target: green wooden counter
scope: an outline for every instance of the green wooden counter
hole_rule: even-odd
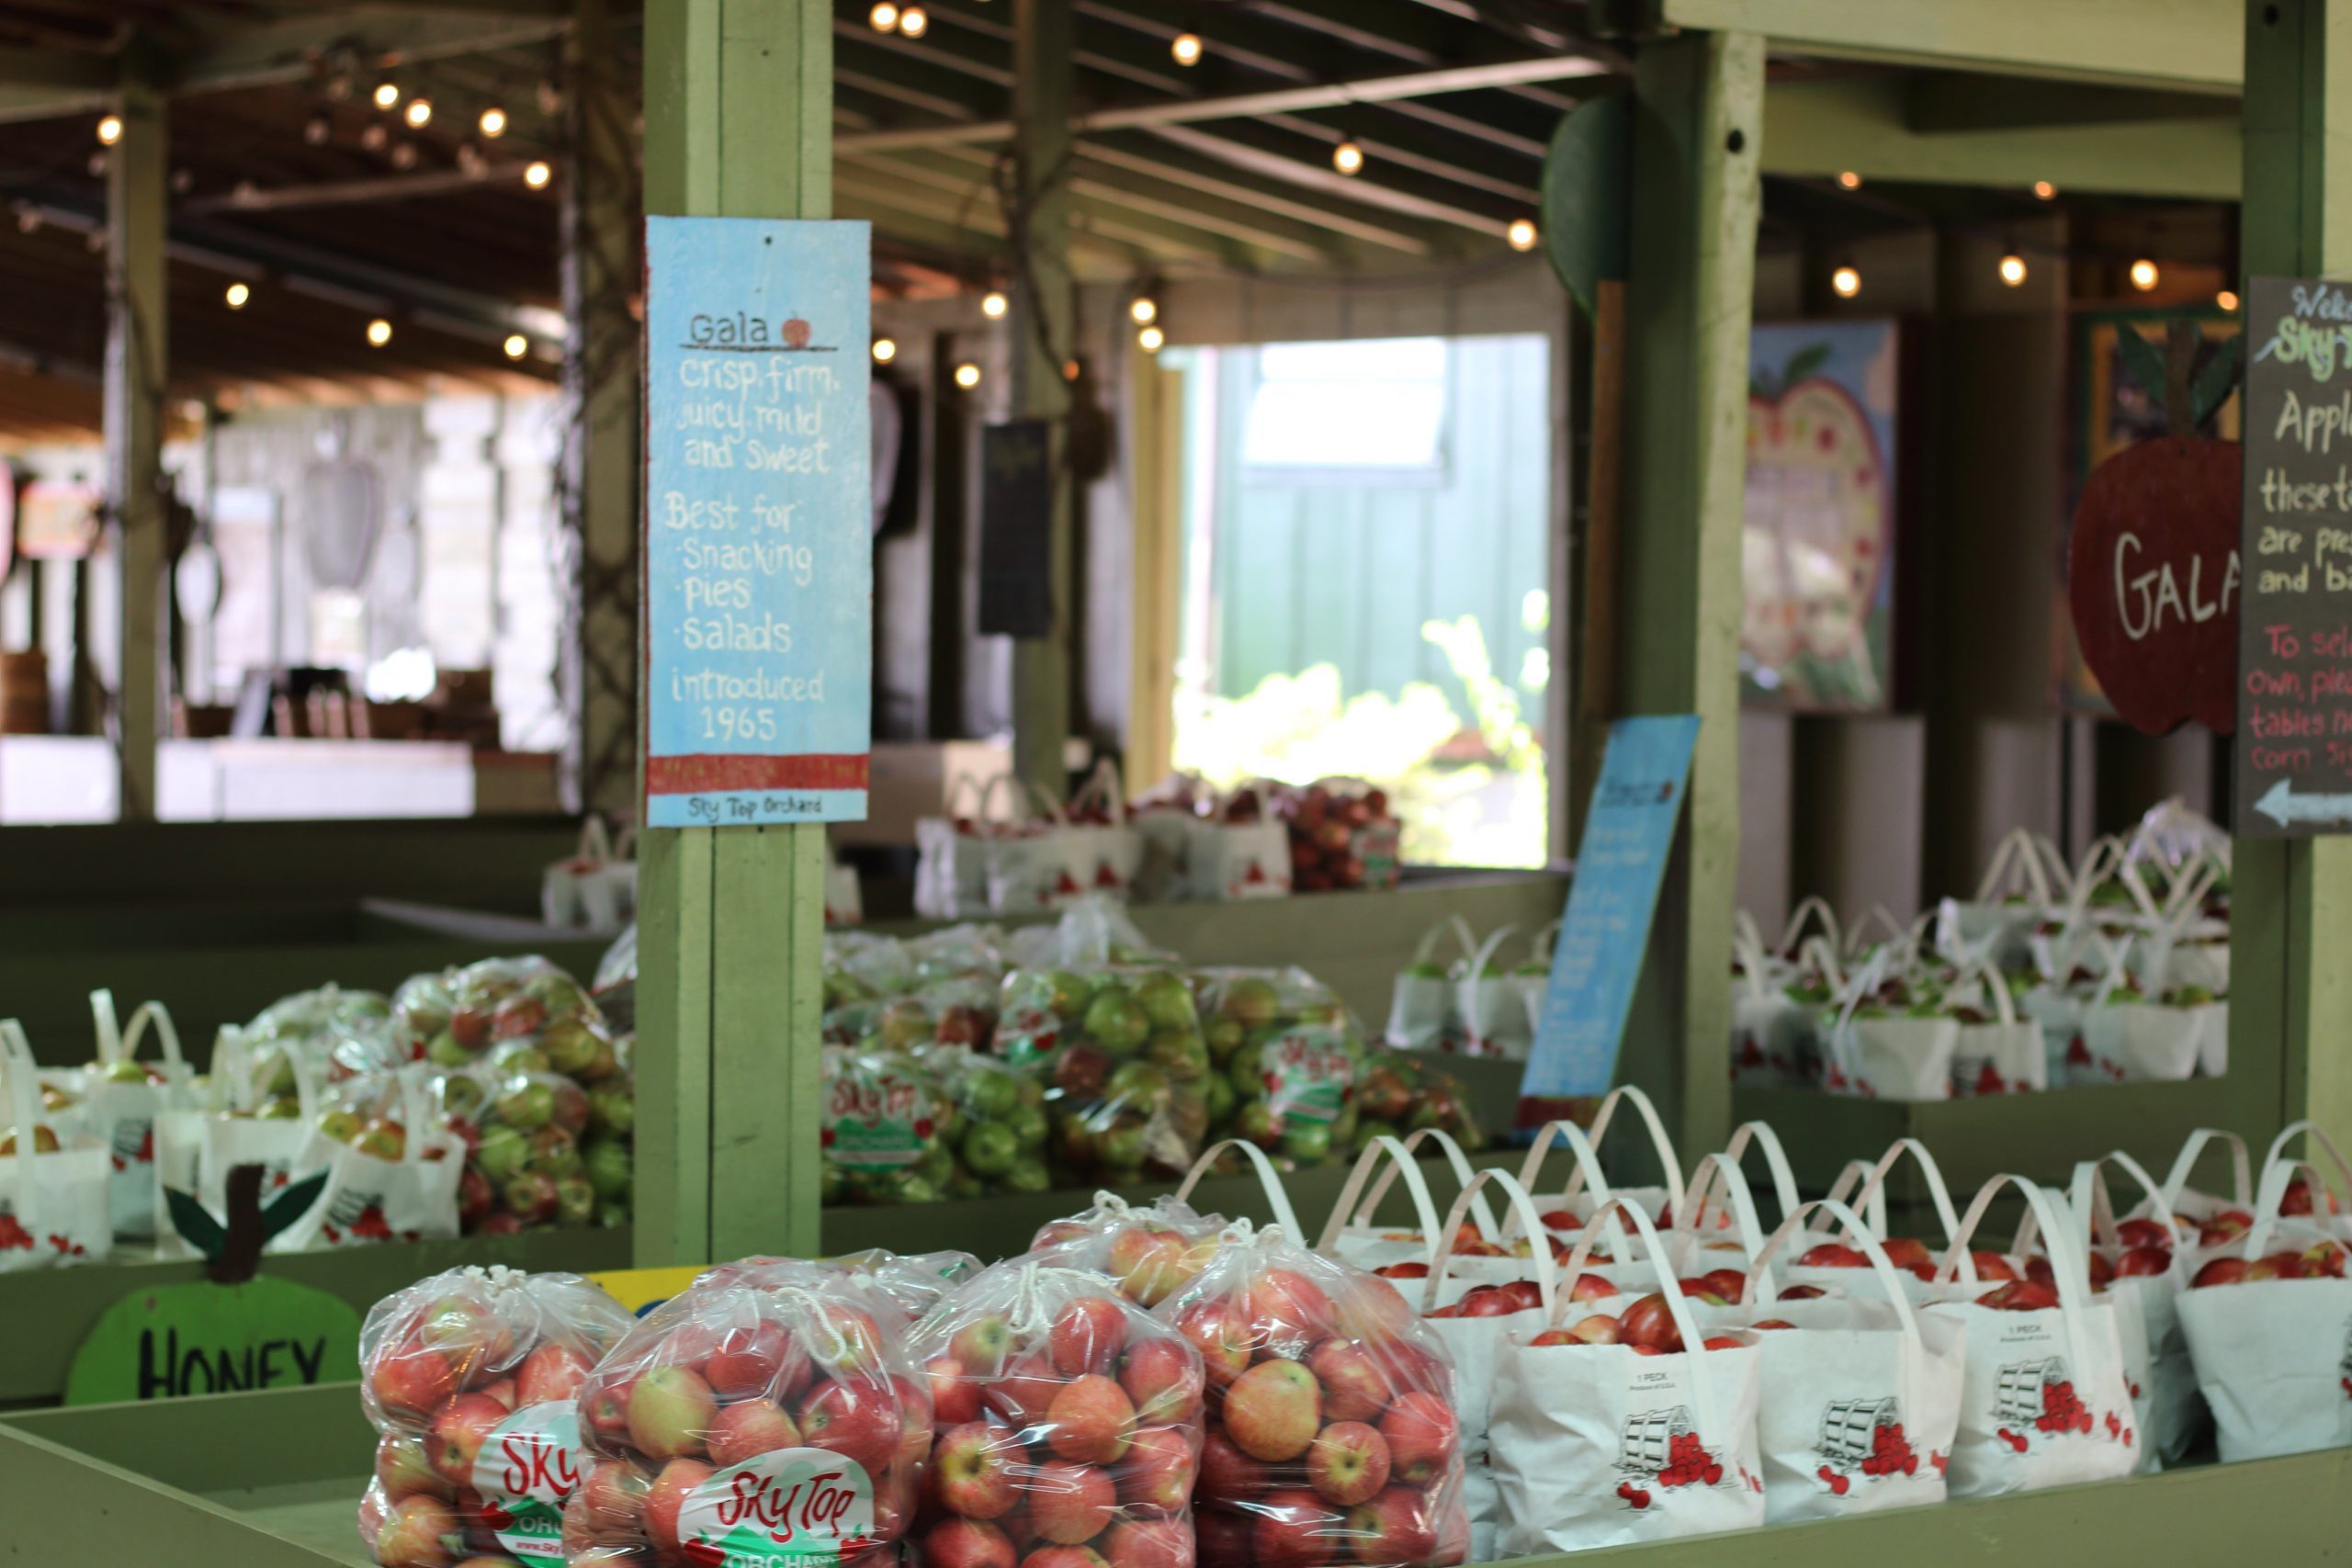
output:
[[[356,1384],[33,1413],[0,1418],[0,1560],[28,1564],[99,1563],[113,1568],[328,1568],[368,1564],[353,1520],[370,1467],[375,1435],[362,1416]],[[2302,1564],[2338,1561],[2352,1532],[2352,1450],[2333,1450],[2289,1459],[2189,1468],[2152,1477],[1643,1546],[1522,1560],[1523,1567],[1626,1563],[1631,1568],[1883,1568],[1893,1562],[1933,1562],[1937,1568],[2017,1568],[2017,1564],[2205,1564],[2246,1559]]]

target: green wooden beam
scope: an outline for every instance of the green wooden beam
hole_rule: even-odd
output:
[[[2228,118],[2165,119],[2136,123],[2093,123],[2013,130],[1919,131],[1911,125],[1909,89],[1898,74],[1781,82],[1770,86],[1765,96],[1764,172],[1777,175],[1828,179],[1850,170],[1871,180],[2026,188],[2045,178],[2064,190],[2227,200],[2236,196],[2242,170],[2236,123]],[[2067,95],[2043,87],[2053,99]]]
[[[1763,40],[1755,34],[1706,32],[1645,46],[1636,74],[1628,340],[1641,346],[1628,360],[1617,697],[1623,715],[1696,713],[1701,718],[1685,829],[1668,866],[1651,944],[1626,1033],[1619,1077],[1646,1088],[1666,1111],[1679,1148],[1713,1149],[1728,1134],[1729,931],[1738,855],[1738,643],[1748,341],[1761,190],[1758,141],[1763,128]]]
[[[2239,840],[2233,867],[2233,964],[2230,1075],[2231,1105],[2249,1131],[2265,1134],[2289,1121],[2313,1119],[2340,1142],[2352,1134],[2352,838],[2300,840]],[[2239,243],[2247,276],[2340,276],[2352,265],[2352,161],[2344,151],[2352,144],[2352,0],[2250,0],[2245,7],[2246,87],[2244,103],[2245,189]]]
[[[148,78],[128,74],[116,99],[122,134],[107,153],[107,332],[103,397],[107,499],[114,514],[120,584],[117,703],[120,818],[130,822],[153,821],[156,808],[156,758],[167,687],[164,635],[164,525],[162,462],[163,403],[169,375],[166,243],[166,101]]]
[[[820,1012],[825,838],[821,826],[650,830],[640,844],[638,1258],[644,1263],[698,1263],[762,1251],[811,1255],[820,1248]],[[651,214],[819,220],[831,217],[831,7],[822,0],[651,0],[645,16],[645,208]]]
[[[2022,130],[2098,124],[2142,124],[2183,118],[2224,121],[2235,131],[2238,108],[2233,99],[2214,94],[2134,87],[2103,87],[2083,83],[2058,92],[2032,79],[1958,72],[1928,72],[1912,77],[1907,89],[1908,125],[1922,134]]]
[[[1936,65],[2061,79],[2233,92],[2242,77],[2243,24],[2240,0],[1657,0],[1661,20],[1669,27],[1734,30],[1763,34],[1773,50],[1894,63]]]
[[[1046,420],[1049,433],[1048,598],[1052,624],[1045,637],[1016,638],[1012,645],[1012,697],[1014,772],[1056,802],[1067,792],[1073,630],[1078,619],[1072,597],[1072,478],[1067,467],[1070,396],[1063,362],[1076,353],[1075,300],[1069,267],[1072,40],[1071,0],[1014,0],[1012,187],[1026,220],[1014,225],[1013,285],[1011,293],[1012,409],[1016,417]]]
[[[532,5],[523,8],[432,6],[376,2],[318,14],[309,13],[225,31],[183,52],[175,62],[169,85],[173,92],[198,93],[300,82],[318,74],[322,60],[348,55],[369,68],[385,68],[545,42],[559,37],[569,25],[568,9],[557,5]]]

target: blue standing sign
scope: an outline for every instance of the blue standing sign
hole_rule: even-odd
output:
[[[646,408],[643,546],[645,611],[645,823],[668,828],[858,820],[865,816],[870,750],[872,581],[869,367],[870,234],[866,223],[653,216],[647,218]]]
[[[1537,1127],[1567,1112],[1567,1102],[1605,1095],[1612,1084],[1628,1014],[1648,942],[1667,861],[1679,822],[1700,721],[1696,715],[1627,718],[1614,722],[1588,818],[1535,1040],[1522,1080],[1518,1119],[1521,1127]]]

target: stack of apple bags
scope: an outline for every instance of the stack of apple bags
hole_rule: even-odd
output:
[[[633,1323],[578,1280],[465,1271],[427,1280],[378,1305],[362,1337],[365,1402],[381,1434],[377,1475],[358,1513],[362,1538],[386,1568],[446,1568],[511,1561],[574,1564],[763,1564],[802,1555],[874,1567],[904,1560],[938,1568],[1414,1567],[1463,1562],[1467,1550],[1453,1373],[1443,1348],[1389,1283],[1307,1250],[1281,1229],[1228,1225],[1171,1203],[1137,1211],[1112,1200],[1041,1233],[1030,1253],[922,1293],[883,1286],[910,1261],[869,1258],[862,1270],[776,1258],[721,1266]]]

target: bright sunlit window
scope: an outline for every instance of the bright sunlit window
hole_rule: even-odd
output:
[[[1450,353],[1444,339],[1416,338],[1354,342],[1271,344],[1256,350],[1256,385],[1250,402],[1244,436],[1244,463],[1250,469],[1336,472],[1349,470],[1435,470],[1443,465]]]

